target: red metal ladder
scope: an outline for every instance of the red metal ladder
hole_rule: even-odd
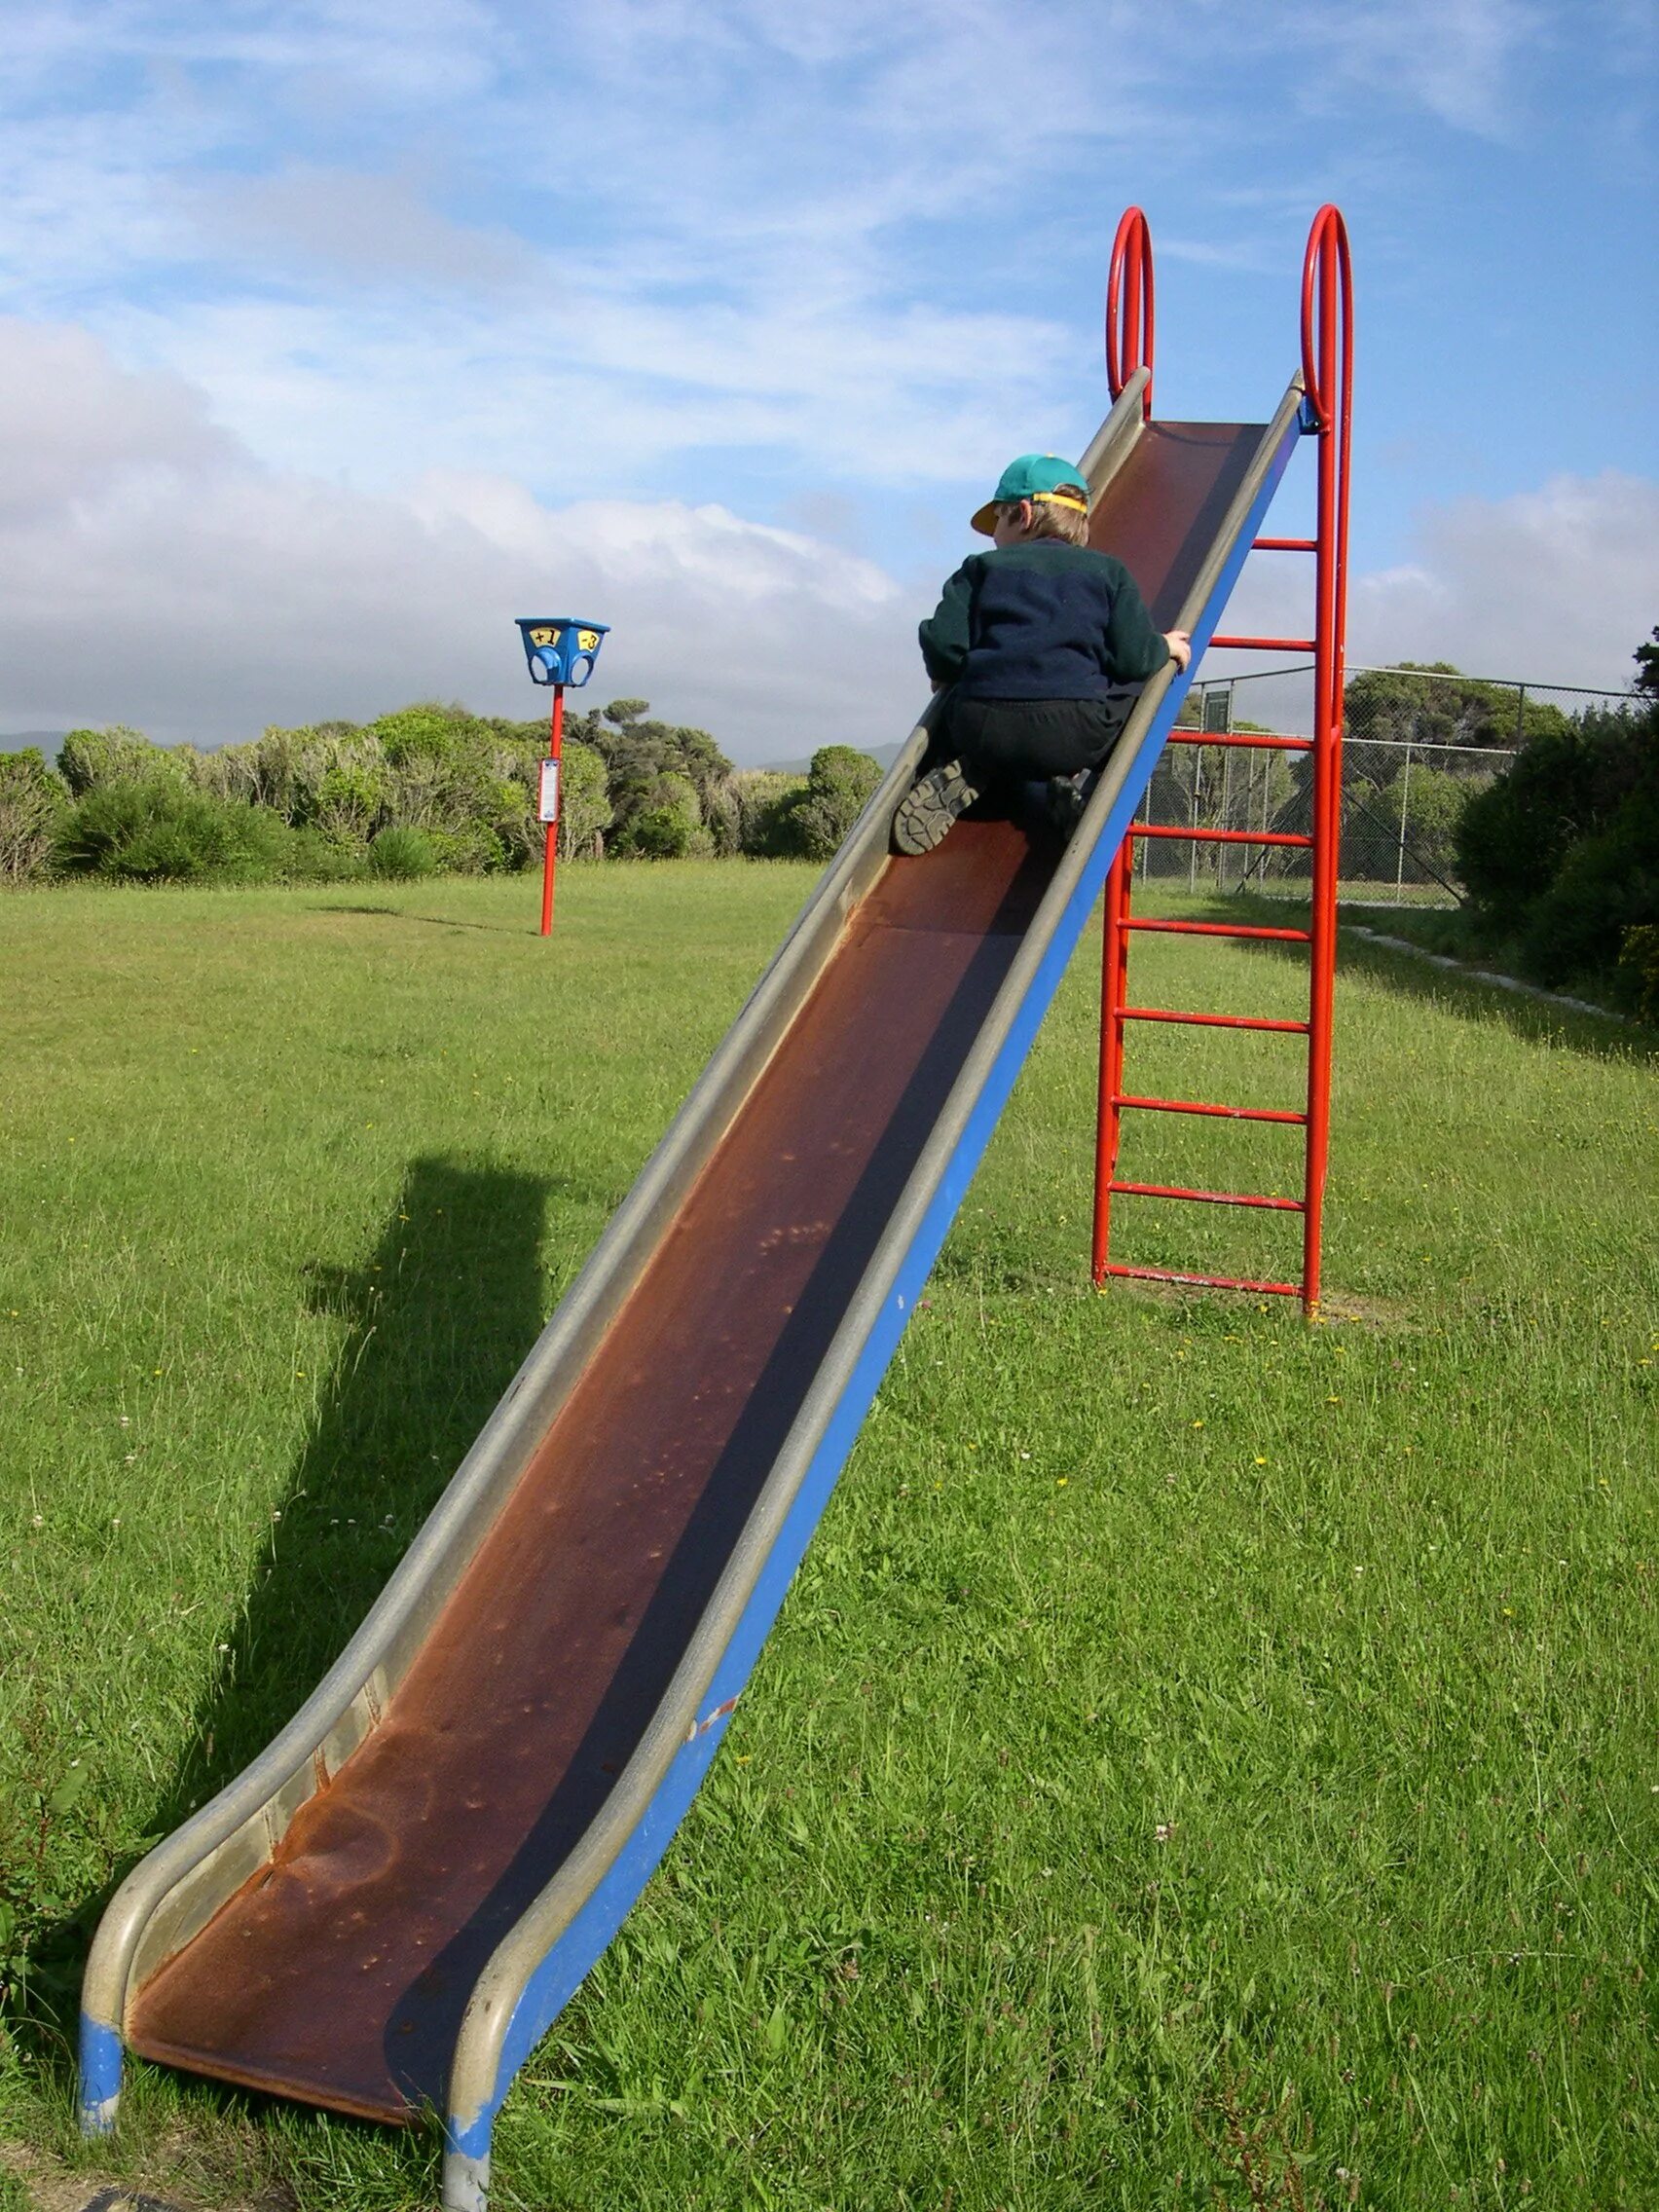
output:
[[[1302,292],[1304,427],[1317,438],[1316,533],[1311,538],[1257,536],[1253,550],[1311,553],[1315,559],[1315,618],[1312,638],[1213,636],[1213,647],[1312,653],[1314,666],[1313,736],[1174,730],[1168,743],[1312,754],[1311,833],[1138,824],[1130,829],[1113,862],[1105,893],[1092,1270],[1095,1285],[1125,1277],[1299,1297],[1310,1316],[1319,1301],[1323,1206],[1328,1156],[1347,556],[1347,498],[1352,353],[1351,274],[1346,226],[1338,209],[1326,204],[1315,217],[1305,256]],[[1142,917],[1130,911],[1136,839],[1304,848],[1311,853],[1310,910],[1307,929]],[[1306,1109],[1289,1111],[1140,1095],[1124,1088],[1125,1031],[1131,1022],[1163,1022],[1301,1036],[1308,1042]],[[1309,956],[1308,1018],[1295,1020],[1166,1010],[1129,1003],[1128,941],[1138,932],[1307,944]],[[1303,1218],[1303,1265],[1299,1281],[1217,1275],[1115,1262],[1109,1257],[1113,1198],[1122,1195],[1297,1213]],[[1124,1114],[1146,1110],[1300,1126],[1305,1131],[1303,1191],[1300,1198],[1208,1190],[1121,1179],[1117,1167]],[[1125,212],[1115,240],[1107,294],[1107,365],[1114,399],[1138,366],[1152,366],[1154,294],[1150,239],[1144,215],[1135,207]]]

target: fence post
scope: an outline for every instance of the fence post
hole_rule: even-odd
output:
[[[1189,827],[1196,830],[1200,826],[1200,797],[1202,779],[1203,747],[1199,744],[1192,749],[1194,765]],[[1198,843],[1196,839],[1190,845],[1189,894],[1196,894],[1197,878]]]

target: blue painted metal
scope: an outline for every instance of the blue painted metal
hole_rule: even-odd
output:
[[[609,625],[570,617],[517,618],[531,677],[536,684],[581,687],[589,679]]]
[[[82,2134],[91,2137],[105,2135],[114,2129],[123,2078],[123,2044],[118,2031],[98,2021],[83,2010],[79,2022],[79,2060],[78,2114]]]
[[[1167,737],[1305,425],[1299,420],[1288,432],[1193,634],[1193,662],[1173,682],[1053,933],[839,1399],[711,1681],[698,1728],[678,1753],[627,1843],[524,1989],[505,2036],[492,2102],[476,2116],[448,2118],[445,2142],[467,2157],[487,2158],[494,2121],[514,2077],[607,1946],[661,1859],[708,1768],[734,1703],[747,1681],[963,1198],[1141,800]]]

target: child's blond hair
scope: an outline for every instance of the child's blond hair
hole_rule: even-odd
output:
[[[1088,512],[1070,502],[1045,498],[1033,498],[1028,500],[1003,502],[999,511],[1011,522],[1016,522],[1021,505],[1030,505],[1031,522],[1025,534],[1026,540],[1050,538],[1080,546],[1087,543],[1088,525]]]

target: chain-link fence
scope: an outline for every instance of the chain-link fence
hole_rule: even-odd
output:
[[[1349,670],[1345,721],[1339,897],[1352,904],[1455,904],[1460,896],[1456,850],[1456,824],[1469,798],[1506,768],[1523,741],[1626,708],[1630,694],[1397,668]],[[1311,819],[1311,754],[1182,744],[1168,746],[1159,765],[1140,820],[1185,828],[1309,832]],[[1304,848],[1144,838],[1136,844],[1136,873],[1158,881],[1186,880],[1194,890],[1248,889],[1288,896],[1308,894],[1311,854]],[[1182,726],[1221,734],[1304,734],[1312,727],[1312,668],[1308,664],[1198,682],[1183,713]]]

